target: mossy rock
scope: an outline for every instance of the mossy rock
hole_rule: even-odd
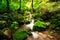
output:
[[[13,35],[13,40],[26,40],[24,39],[28,36],[27,35],[26,31],[25,31],[21,29],[17,30]]]

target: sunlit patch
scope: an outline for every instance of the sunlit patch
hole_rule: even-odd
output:
[[[31,2],[27,2],[26,5],[26,7],[30,8],[31,6]]]

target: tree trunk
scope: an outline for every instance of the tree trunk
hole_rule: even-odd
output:
[[[9,0],[6,0],[7,4],[7,11],[9,14],[10,9],[9,4]]]

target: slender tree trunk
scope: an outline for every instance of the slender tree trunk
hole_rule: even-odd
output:
[[[9,4],[9,0],[6,0],[7,6],[7,11],[9,14],[10,9]]]
[[[32,8],[31,13],[33,13],[33,0],[32,1]]]
[[[20,1],[20,6],[17,10],[19,14],[21,11],[21,0]]]
[[[21,0],[18,1],[20,1],[20,5],[19,10],[21,10]]]

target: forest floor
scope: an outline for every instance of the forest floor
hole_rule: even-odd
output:
[[[60,33],[55,32],[55,33],[52,34],[49,34],[52,30],[46,30],[41,32],[37,32],[37,34],[38,36],[34,35],[34,37],[33,37],[33,35],[30,35],[30,36],[28,35],[28,37],[26,38],[26,40],[60,40]],[[5,39],[2,39],[2,40],[5,40]],[[12,39],[9,39],[9,40],[12,40]],[[34,38],[35,37],[35,38]],[[1,39],[0,39],[1,40]]]
[[[60,40],[60,34],[56,33],[54,33],[51,35],[48,33],[51,31],[47,30],[45,31],[36,33],[38,34],[38,37],[37,38],[33,38],[33,36],[28,36],[26,40]]]

